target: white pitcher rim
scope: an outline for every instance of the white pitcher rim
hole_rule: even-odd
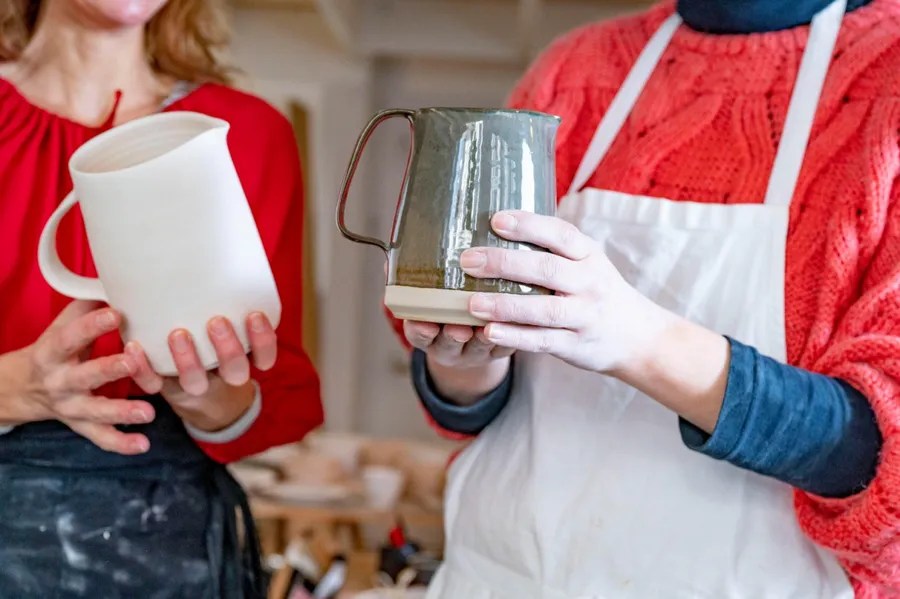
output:
[[[140,163],[119,169],[101,172],[87,172],[78,168],[77,164],[84,154],[101,145],[107,143],[112,139],[121,135],[126,135],[133,130],[166,121],[183,120],[192,120],[209,124],[208,130],[222,128],[227,131],[231,124],[223,119],[192,111],[171,111],[148,115],[128,122],[110,129],[88,141],[74,151],[69,160],[69,168],[72,173],[78,172],[79,177],[100,177],[113,174],[118,175],[127,173],[133,170],[147,167],[166,157],[170,153],[182,147],[195,138],[190,139],[175,147],[165,153]]]

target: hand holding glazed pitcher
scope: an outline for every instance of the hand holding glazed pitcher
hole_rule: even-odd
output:
[[[472,395],[484,394],[485,378],[499,384],[506,372],[503,360],[517,350],[548,353],[584,369],[606,372],[614,370],[666,325],[665,315],[627,284],[597,244],[571,224],[555,217],[556,199],[554,144],[559,118],[526,111],[429,108],[417,111],[391,110],[377,114],[362,133],[350,164],[336,215],[339,229],[350,240],[378,246],[388,255],[388,279],[384,302],[396,318],[404,320],[404,334],[413,346],[427,351],[432,369],[478,370]],[[349,184],[362,150],[375,127],[393,115],[408,118],[415,135],[407,179],[403,189],[390,243],[354,234],[345,228],[343,212]]]
[[[555,215],[555,138],[560,118],[530,111],[447,108],[428,108],[419,110],[387,110],[376,115],[362,132],[350,161],[337,209],[337,226],[349,240],[379,247],[387,255],[387,284],[384,303],[397,319],[404,320],[405,335],[411,343],[448,367],[475,368],[506,359],[513,351],[495,345],[484,337],[485,321],[472,314],[469,308],[470,299],[481,292],[533,296],[549,295],[548,289],[500,278],[487,279],[469,276],[459,260],[468,249],[482,247],[535,251],[543,248],[506,239],[491,227],[491,217],[502,210],[521,210],[549,216]],[[405,117],[411,125],[413,140],[407,172],[389,243],[349,232],[344,223],[344,211],[351,181],[362,152],[371,134],[380,123],[392,117]],[[493,378],[502,379],[506,368],[500,363]]]
[[[555,215],[555,136],[560,120],[552,115],[526,111],[447,108],[429,108],[418,110],[387,110],[376,115],[361,133],[348,168],[337,209],[337,226],[347,239],[381,248],[387,256],[388,267],[385,303],[397,319],[482,327],[486,322],[473,316],[467,309],[468,299],[478,292],[535,295],[548,295],[547,289],[502,279],[479,279],[467,276],[460,263],[462,252],[474,247],[499,247],[532,251],[541,248],[504,239],[491,228],[490,217],[502,210],[522,210],[544,215]],[[377,126],[391,117],[406,117],[412,128],[413,142],[407,173],[389,242],[354,234],[344,225],[344,210],[352,178],[365,145]]]

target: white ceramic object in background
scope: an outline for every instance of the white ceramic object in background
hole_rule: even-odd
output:
[[[388,510],[394,508],[402,495],[405,479],[404,473],[399,469],[381,466],[370,466],[363,469],[362,474],[367,503],[371,508],[379,510]]]
[[[56,291],[73,298],[104,301],[123,314],[122,338],[140,342],[155,370],[164,376],[177,374],[166,340],[172,329],[185,328],[192,334],[201,362],[208,370],[217,366],[217,358],[207,333],[207,321],[216,315],[229,318],[246,350],[249,346],[244,320],[250,311],[264,312],[276,327],[281,316],[281,304],[266,253],[227,146],[228,122],[193,112],[170,112],[151,115],[112,129],[87,142],[75,152],[68,163],[75,190],[66,197],[48,221],[40,239],[38,255],[42,275]],[[98,279],[76,275],[61,263],[56,249],[56,234],[61,219],[76,203],[80,204]]]
[[[305,455],[306,451],[301,445],[294,443],[272,447],[260,453],[248,457],[245,461],[252,464],[273,468],[280,470],[284,467],[284,465],[298,459]]]
[[[322,432],[313,434],[307,437],[307,442],[312,451],[337,459],[347,475],[353,476],[358,472],[361,452],[364,439],[356,435]]]
[[[318,504],[339,503],[347,501],[353,498],[353,490],[343,485],[323,485],[288,482],[283,482],[267,488],[263,493],[267,496],[287,503],[300,504]]]
[[[276,484],[278,480],[278,474],[276,470],[267,467],[245,463],[236,463],[228,466],[228,469],[241,486],[248,492],[255,493],[263,490]]]
[[[341,463],[337,458],[307,450],[284,461],[279,468],[286,481],[311,485],[319,485],[342,484],[347,478]]]

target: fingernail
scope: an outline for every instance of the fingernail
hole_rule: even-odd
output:
[[[186,353],[190,351],[190,341],[188,335],[185,331],[177,331],[173,336],[173,348],[176,352],[181,353]]]
[[[500,328],[494,325],[490,325],[485,328],[485,335],[488,339],[490,341],[495,343],[503,340],[504,334]]]
[[[512,232],[517,228],[518,222],[516,218],[510,214],[506,213],[496,213],[492,219],[492,226],[495,231],[500,232]]]
[[[265,332],[266,328],[266,324],[264,316],[261,313],[257,312],[250,315],[250,326],[252,331],[256,333],[261,333]]]
[[[448,333],[447,336],[453,341],[457,343],[466,343],[470,337],[452,333]]]
[[[131,362],[127,359],[123,359],[118,361],[116,368],[117,373],[123,376],[131,374],[134,370]]]
[[[485,265],[486,261],[486,254],[481,250],[465,250],[460,257],[460,266],[464,269],[476,269]]]
[[[146,453],[150,448],[149,439],[144,438],[134,441],[132,445],[135,451],[142,453]]]
[[[493,312],[495,304],[495,300],[487,295],[475,295],[470,299],[469,310],[474,316],[485,317],[490,316]]]
[[[135,423],[147,423],[151,422],[151,418],[148,413],[140,409],[132,410],[131,415]]]
[[[116,322],[116,318],[114,313],[110,310],[106,310],[98,315],[98,325],[104,328],[108,328],[114,326]]]
[[[210,327],[211,331],[215,336],[220,337],[225,337],[228,333],[228,326],[224,318],[220,317],[215,317],[210,322]]]

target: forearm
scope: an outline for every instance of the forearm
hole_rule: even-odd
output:
[[[228,442],[212,443],[194,437],[203,451],[213,459],[221,463],[233,462],[266,450],[272,447],[300,441],[305,435],[323,422],[323,413],[320,397],[319,379],[308,358],[302,353],[280,345],[278,361],[273,369],[263,372],[254,369],[254,377],[259,386],[261,401],[260,410],[250,425],[240,436]]]
[[[235,419],[223,427],[220,423],[209,423],[206,428],[198,428],[192,425],[190,421],[183,418],[186,429],[195,441],[213,445],[219,445],[233,442],[240,438],[253,426],[262,410],[262,396],[259,384],[252,380],[252,389],[253,393],[250,405]]]
[[[671,318],[659,336],[643,350],[614,370],[610,374],[649,396],[706,432],[711,433],[716,425],[725,395],[730,357],[730,347],[726,338],[682,318]]]
[[[507,376],[510,369],[510,358],[503,358],[492,361],[483,366],[468,368],[461,368],[445,366],[437,363],[431,356],[427,356],[427,368],[436,392],[447,402],[461,406],[467,406],[477,403],[487,394],[499,386]]]
[[[199,397],[193,397],[184,392],[176,382],[167,381],[162,393],[178,416],[191,428],[202,433],[215,433],[229,428],[243,416],[252,405],[258,389],[252,380],[245,384],[238,387],[233,387],[219,381],[212,385],[209,392]]]
[[[481,394],[476,401],[462,405],[448,400],[437,388],[429,371],[426,354],[420,350],[414,350],[411,357],[411,368],[414,387],[425,410],[440,432],[466,436],[477,435],[495,419],[505,407],[512,393],[513,377],[513,363],[510,359],[505,376],[496,386]]]
[[[874,477],[881,449],[882,439],[874,413],[867,399],[845,382],[785,364],[762,355],[754,349],[685,322],[680,322],[660,338],[658,345],[627,371],[617,375],[679,414],[682,438],[688,447],[709,456],[781,481],[814,494],[829,497],[845,497],[861,491]]]
[[[844,381],[784,364],[762,355],[753,348],[732,340],[728,381],[719,419],[712,434],[708,434],[683,419],[679,422],[682,439],[688,447],[706,455],[779,480],[816,495],[828,497],[847,497],[862,491],[874,477],[882,448],[882,438],[872,406],[864,395]]]

